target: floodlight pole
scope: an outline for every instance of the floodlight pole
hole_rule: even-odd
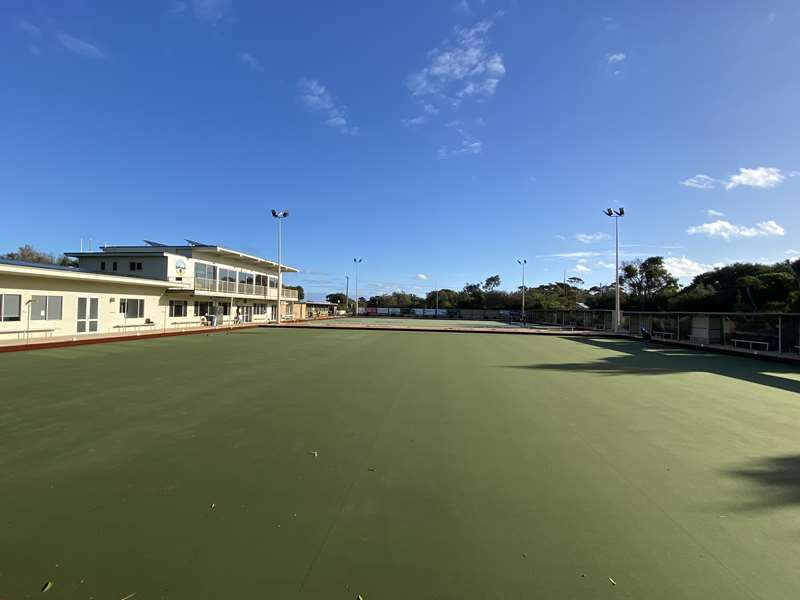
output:
[[[614,218],[615,222],[615,313],[613,327],[615,333],[619,331],[621,326],[620,293],[619,280],[619,229],[618,224],[619,218],[625,215],[624,207],[614,210],[608,208],[603,212],[608,216]]]
[[[281,324],[281,307],[282,285],[282,220],[290,215],[289,214],[288,210],[278,211],[272,209],[271,213],[273,217],[277,219],[278,227],[278,274],[277,323]]]
[[[518,258],[517,262],[521,265],[522,269],[522,311],[521,309],[522,314],[521,319],[524,328],[525,320],[525,295],[526,291],[525,284],[525,266],[527,263],[526,259],[519,260]]]
[[[349,275],[345,275],[346,280],[345,309],[346,313],[349,308],[349,279],[350,279]]]
[[[358,316],[359,301],[358,292],[358,265],[362,262],[362,258],[354,258],[353,261],[355,265],[355,316]]]

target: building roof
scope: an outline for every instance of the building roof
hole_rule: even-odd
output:
[[[77,268],[45,263],[34,263],[4,259],[0,259],[0,275],[10,275],[75,279],[87,281],[115,283],[126,285],[133,285],[164,288],[176,287],[176,283],[163,280],[141,277],[134,275],[109,274]]]
[[[195,243],[184,245],[164,245],[151,242],[146,245],[138,246],[102,246],[99,252],[67,252],[66,256],[81,257],[112,255],[140,255],[144,254],[161,255],[168,253],[176,253],[187,252],[233,258],[261,266],[278,267],[277,262],[261,257],[230,249],[217,245]],[[281,272],[298,273],[298,269],[282,264]]]

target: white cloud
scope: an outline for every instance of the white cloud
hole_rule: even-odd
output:
[[[756,168],[739,168],[739,174],[731,176],[725,185],[725,189],[729,190],[739,186],[746,186],[762,188],[773,188],[782,182],[785,178],[780,169],[772,167],[758,167]]]
[[[612,64],[619,63],[625,60],[627,57],[626,53],[622,52],[616,53],[610,53],[606,55],[607,63]]]
[[[80,56],[87,58],[98,60],[102,60],[106,58],[106,54],[96,45],[62,32],[56,33],[56,38],[63,47]]]
[[[251,54],[246,52],[242,52],[238,54],[240,61],[250,69],[257,72],[263,72],[264,68],[261,62],[255,57]]]
[[[556,234],[554,237],[559,240],[566,240],[566,237],[560,234]]]
[[[719,211],[712,209],[708,209],[706,212],[709,217],[723,217],[726,215],[725,214]]]
[[[598,260],[595,264],[600,267],[607,269],[612,269],[616,268],[614,263],[606,262]]]
[[[440,112],[438,108],[432,104],[431,103],[427,103],[423,105],[423,108],[424,112],[429,113],[427,114],[435,115],[439,113]]]
[[[41,37],[41,29],[37,26],[22,18],[17,18],[15,21],[15,25],[17,29],[25,33],[30,36],[38,38]]]
[[[770,220],[759,223],[752,227],[733,224],[723,219],[712,222],[690,227],[686,230],[688,234],[693,235],[701,234],[710,237],[720,237],[727,240],[734,238],[749,238],[767,236],[783,236],[785,232],[784,228],[777,224],[774,220]]]
[[[472,11],[467,0],[461,0],[455,7],[456,11],[464,15],[468,15],[472,14]]]
[[[591,269],[582,264],[578,263],[574,268],[575,271],[582,273],[587,273],[591,272]]]
[[[580,242],[586,244],[607,240],[611,237],[607,234],[602,232],[591,233],[593,234],[581,233],[575,233],[575,239]]]
[[[338,104],[333,96],[326,87],[317,80],[304,78],[299,81],[300,91],[300,99],[310,110],[321,112],[327,115],[325,122],[328,126],[334,128],[347,135],[358,135],[358,127],[350,125],[347,119],[347,110],[346,106]]]
[[[683,186],[701,189],[715,189],[716,180],[704,174],[698,174],[680,182]]]
[[[712,270],[716,267],[720,266],[724,266],[724,263],[717,263],[713,265],[705,264],[698,262],[684,256],[682,257],[666,257],[664,260],[664,266],[672,275],[680,279],[692,278],[702,273]]]
[[[795,258],[800,257],[800,251],[793,249],[790,249],[786,250],[785,254],[791,258]]]
[[[577,251],[579,252],[558,253],[550,255],[540,256],[540,258],[548,256],[556,258],[564,258],[568,259],[577,258],[589,258],[599,256],[601,255],[601,253],[595,252],[581,251]]]
[[[407,127],[414,127],[423,124],[427,121],[427,117],[424,115],[420,115],[413,118],[405,118],[401,119],[402,124]]]
[[[435,48],[428,53],[431,62],[425,67],[409,76],[405,81],[414,98],[429,97],[442,100],[454,107],[459,105],[462,98],[469,97],[487,98],[493,95],[506,72],[502,57],[499,53],[491,49],[488,33],[494,23],[490,20],[483,20],[470,27],[455,27],[455,41],[445,40],[441,48]]]
[[[796,177],[800,176],[800,171],[790,171],[788,174],[789,177]]]
[[[213,24],[215,24],[230,14],[232,6],[232,0],[192,0],[193,15],[199,20]]]
[[[443,159],[460,155],[479,155],[482,151],[482,142],[461,127],[455,126],[455,130],[460,137],[460,144],[453,147],[441,146],[437,152],[437,159]]]
[[[417,280],[426,281],[428,280],[428,276],[422,273],[420,273],[416,275],[416,278]]]

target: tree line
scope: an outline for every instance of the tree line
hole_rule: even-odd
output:
[[[655,311],[782,312],[800,312],[800,259],[767,264],[741,262],[714,269],[695,276],[689,285],[683,286],[666,268],[663,257],[656,256],[623,263],[619,275],[621,307],[627,310]],[[520,310],[522,303],[522,286],[512,290],[502,290],[499,275],[494,275],[479,283],[467,283],[461,290],[445,289],[433,290],[422,296],[410,292],[400,291],[359,299],[361,306],[389,308],[433,308],[437,306],[443,309],[493,309]],[[578,308],[613,309],[615,302],[614,280],[605,285],[586,287],[583,278],[571,277],[566,280],[525,288],[525,305],[527,310],[572,310]],[[352,308],[355,299],[346,299],[342,292],[327,295],[328,301]]]

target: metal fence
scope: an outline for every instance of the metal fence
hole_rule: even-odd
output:
[[[754,313],[664,312],[622,311],[620,332],[640,336],[643,328],[656,340],[675,341],[691,344],[756,352],[791,354],[800,354],[800,313]],[[521,311],[482,309],[448,309],[360,307],[359,315],[380,317],[409,317],[447,319],[488,320],[515,323],[523,323]],[[573,310],[529,310],[525,312],[525,323],[560,327],[564,328],[610,332],[614,330],[614,311],[577,309]]]
[[[623,311],[621,317],[621,330],[632,335],[640,335],[643,328],[655,339],[684,342],[691,344],[760,352],[791,354],[800,354],[800,313],[690,313]],[[577,328],[607,331],[613,331],[613,311],[575,310],[571,311],[526,311],[526,320],[535,323],[542,323]]]

